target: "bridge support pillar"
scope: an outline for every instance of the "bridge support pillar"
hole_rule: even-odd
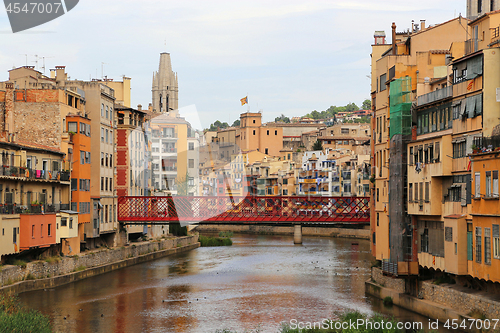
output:
[[[302,244],[302,227],[300,224],[296,224],[295,226],[294,224],[294,244]]]

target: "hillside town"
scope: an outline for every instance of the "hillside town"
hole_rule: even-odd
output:
[[[230,115],[237,118],[232,125],[213,118],[208,127],[198,129],[178,93],[183,90],[169,52],[161,52],[152,78],[150,102],[132,106],[132,78],[71,79],[69,66],[55,66],[47,76],[33,65],[8,69],[8,80],[0,83],[0,266],[15,266],[16,260],[51,260],[55,258],[78,258],[105,249],[128,249],[185,237],[192,237],[176,245],[191,250],[198,246],[199,219],[188,227],[177,227],[181,219],[173,203],[188,202],[186,210],[199,214],[201,203],[212,199],[215,207],[221,198],[230,203],[233,216],[243,217],[240,205],[245,198],[257,198],[265,202],[266,228],[259,229],[261,215],[231,223],[224,219],[206,228],[223,236],[239,231],[265,235],[284,234],[301,239],[293,244],[302,244],[302,234],[347,239],[342,251],[332,246],[327,254],[350,250],[352,261],[358,260],[357,255],[370,254],[368,279],[363,280],[364,292],[375,297],[444,323],[457,318],[491,319],[500,317],[500,194],[499,190],[500,142],[500,1],[467,0],[467,13],[432,25],[423,19],[408,26],[384,21],[371,37],[370,99],[340,107],[334,106],[299,116],[293,113],[270,117],[265,109],[250,110],[248,95],[233,96],[242,105]],[[272,225],[281,208],[298,211],[300,200],[305,200],[304,208],[293,221],[290,211],[279,216],[287,225]],[[343,274],[352,278],[362,273],[352,264]],[[332,270],[318,261],[312,263],[315,270]],[[176,223],[161,223],[168,214],[177,218]],[[143,218],[138,224],[126,218],[131,216]],[[158,209],[160,201],[168,202],[166,210]],[[14,284],[1,278],[1,287]],[[366,251],[361,250],[358,242],[366,242]],[[143,217],[155,210],[154,218]],[[256,240],[243,239],[245,246]],[[126,197],[129,206],[120,205]]]

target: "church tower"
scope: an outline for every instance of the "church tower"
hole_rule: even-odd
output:
[[[159,113],[166,113],[178,109],[178,85],[177,74],[172,71],[171,61],[169,53],[164,52],[160,54],[159,70],[153,74],[152,91],[152,97],[153,111]]]

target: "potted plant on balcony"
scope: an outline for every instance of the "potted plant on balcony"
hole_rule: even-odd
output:
[[[473,154],[476,154],[480,152],[480,149],[474,144],[472,144],[471,148],[473,152]]]

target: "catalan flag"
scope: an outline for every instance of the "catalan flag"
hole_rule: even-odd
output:
[[[245,97],[241,99],[240,98],[241,104],[242,106],[246,104],[248,104],[248,96]]]
[[[468,85],[467,88],[468,91],[472,90],[474,81],[475,80],[471,80]]]

